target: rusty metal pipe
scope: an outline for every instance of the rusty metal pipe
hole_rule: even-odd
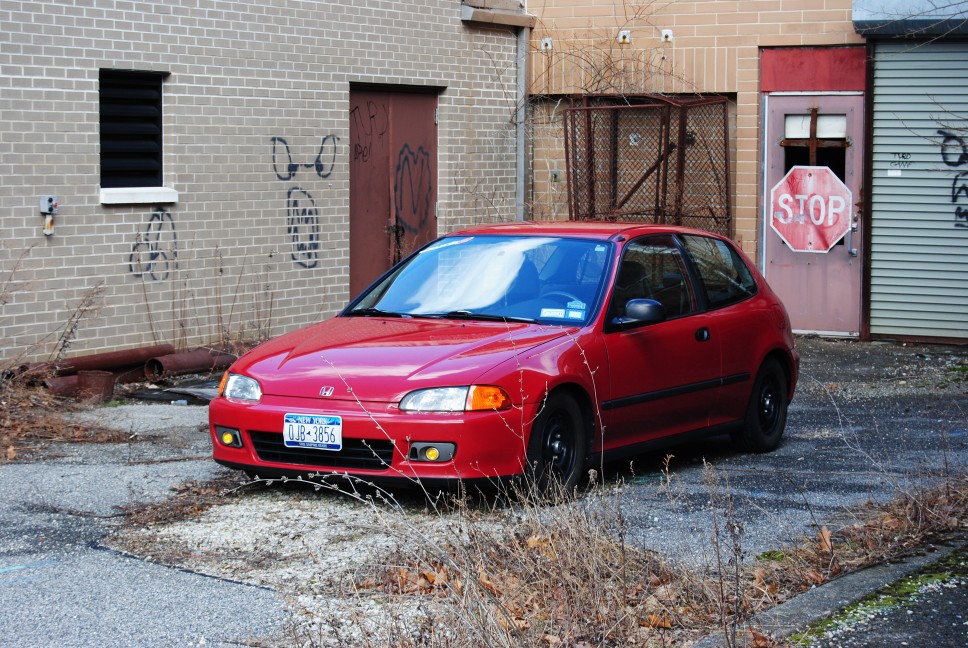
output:
[[[72,374],[64,376],[49,377],[43,380],[43,384],[53,395],[65,398],[73,398],[78,394],[80,374]],[[145,380],[144,365],[131,368],[122,368],[113,370],[116,383],[120,384],[125,383],[140,382]]]
[[[57,364],[49,362],[25,365],[21,368],[23,372],[42,376],[47,375],[65,376],[88,370],[108,370],[135,367],[143,364],[151,358],[175,353],[175,346],[168,344],[150,346],[118,351],[95,354],[66,359]]]
[[[53,394],[59,397],[70,398],[76,394],[78,386],[79,376],[76,374],[68,376],[54,377],[44,380],[44,386]]]
[[[145,374],[148,379],[154,381],[176,375],[199,372],[212,372],[225,369],[238,358],[234,355],[202,348],[191,351],[163,355],[149,359],[145,364]]]

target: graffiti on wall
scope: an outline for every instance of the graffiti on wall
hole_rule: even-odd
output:
[[[317,265],[320,242],[320,218],[318,209],[312,196],[307,192],[297,187],[293,187],[288,191],[287,206],[287,231],[292,242],[292,259],[296,264],[305,268],[313,268]]]
[[[274,172],[279,180],[292,180],[301,168],[313,169],[318,176],[324,179],[330,176],[334,168],[338,141],[338,136],[331,134],[322,138],[321,143],[315,158],[312,162],[304,163],[299,163],[294,160],[288,141],[281,137],[272,137],[272,161]]]
[[[350,116],[350,121],[352,132],[351,140],[354,144],[353,156],[355,161],[367,162],[373,150],[374,142],[382,138],[389,128],[389,116],[387,106],[368,99],[365,105],[365,112],[360,109],[364,106],[356,106],[351,109]]]
[[[404,144],[399,153],[395,172],[394,187],[396,223],[410,233],[415,234],[425,229],[431,215],[431,202],[433,187],[429,153],[421,145],[416,152],[412,150],[409,144]]]
[[[153,281],[166,280],[177,267],[177,233],[171,213],[161,205],[154,209],[144,230],[139,235],[133,246],[129,259],[129,272],[139,278],[147,278]]]
[[[358,162],[368,162],[373,151],[373,143],[383,138],[390,126],[390,115],[385,104],[379,104],[374,101],[370,100],[366,102],[365,111],[361,110],[362,106],[354,106],[350,111],[350,127],[353,131],[350,141],[353,142],[353,159]]]
[[[968,228],[968,149],[963,135],[949,130],[937,130],[938,134],[942,136],[940,148],[941,158],[946,166],[957,172],[952,181],[950,196],[952,202],[955,206],[954,214],[955,220],[954,226],[960,228]]]
[[[314,198],[310,192],[298,186],[291,186],[287,194],[287,231],[292,245],[291,258],[295,264],[304,268],[313,268],[318,264],[320,245],[320,214]],[[339,137],[330,133],[322,138],[314,160],[306,162],[301,162],[295,159],[288,141],[282,137],[272,137],[272,166],[277,179],[283,181],[293,180],[302,169],[311,169],[320,179],[326,179],[332,174],[335,164]]]

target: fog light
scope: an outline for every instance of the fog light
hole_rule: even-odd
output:
[[[216,433],[222,444],[226,446],[240,448],[243,446],[240,431],[236,429],[219,426],[216,426]]]
[[[453,459],[456,449],[456,445],[452,443],[444,443],[434,442],[430,443],[422,442],[412,443],[409,454],[410,461],[425,462],[447,462]]]

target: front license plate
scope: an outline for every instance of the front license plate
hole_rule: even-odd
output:
[[[340,416],[304,414],[285,414],[283,434],[285,447],[299,447],[333,451],[339,451],[342,447],[342,422]]]

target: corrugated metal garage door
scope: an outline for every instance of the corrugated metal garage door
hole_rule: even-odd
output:
[[[950,338],[968,338],[968,43],[900,43],[878,43],[875,52],[873,99],[873,160],[870,330],[872,335]]]

